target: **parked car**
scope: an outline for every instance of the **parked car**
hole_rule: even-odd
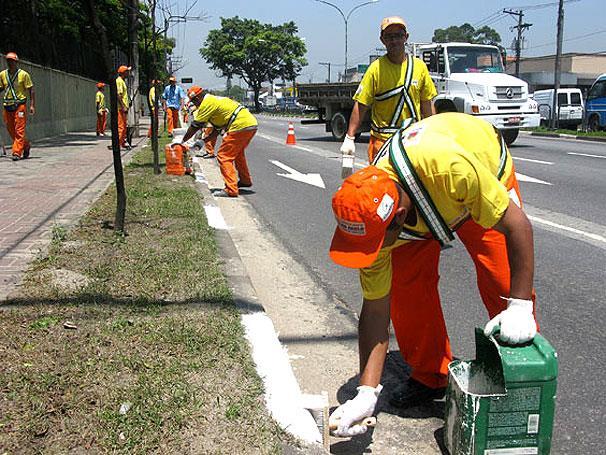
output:
[[[557,94],[557,104],[556,108],[559,112],[558,119],[558,125],[562,127],[575,129],[583,122],[584,104],[581,90],[578,88],[559,88]],[[541,121],[541,125],[551,126],[554,93],[554,89],[536,90],[533,95],[534,100],[537,102]]]
[[[588,131],[597,131],[606,128],[606,74],[602,74],[594,82],[588,92],[586,103],[586,123]]]

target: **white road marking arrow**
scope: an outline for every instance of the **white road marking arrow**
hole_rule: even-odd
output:
[[[516,176],[518,181],[523,182],[535,183],[539,184],[548,185],[552,185],[551,183],[544,181],[516,172]]]
[[[325,185],[322,178],[320,174],[316,173],[312,173],[306,174],[300,172],[276,160],[270,160],[271,163],[284,170],[289,173],[285,174],[277,173],[277,175],[281,176],[297,181],[315,186],[321,188],[325,189]]]

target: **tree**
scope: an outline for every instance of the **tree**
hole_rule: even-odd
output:
[[[232,18],[221,18],[221,28],[210,31],[204,45],[200,50],[201,56],[210,64],[212,69],[220,71],[223,77],[240,76],[254,92],[255,109],[260,110],[259,95],[262,83],[278,79],[293,80],[299,75],[302,68],[308,63],[304,57],[306,50],[305,44],[297,35],[298,29],[293,21],[276,26],[269,24],[263,24],[256,20],[248,19],[241,19],[237,16]]]
[[[451,26],[445,29],[435,29],[432,39],[433,42],[441,43],[446,42],[463,42],[481,44],[498,44],[501,42],[501,38],[497,31],[487,26],[476,29],[468,23],[465,23],[460,26]]]

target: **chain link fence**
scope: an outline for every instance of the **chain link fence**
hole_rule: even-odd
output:
[[[95,103],[96,81],[72,74],[56,70],[20,60],[19,67],[30,74],[34,86],[36,102],[36,112],[34,116],[28,116],[27,125],[27,136],[29,140],[34,141],[41,138],[55,136],[69,132],[89,130],[94,132],[96,124],[96,108]],[[0,133],[3,143],[8,147],[12,142],[3,121]],[[0,54],[0,60],[4,66],[1,70],[6,68],[4,54]]]

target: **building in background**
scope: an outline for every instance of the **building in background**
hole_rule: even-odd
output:
[[[571,88],[576,87],[580,88],[585,97],[591,85],[599,75],[606,72],[606,53],[595,54],[575,53],[566,53],[561,55],[561,87]],[[527,82],[531,93],[537,90],[548,89],[554,87],[555,54],[547,56],[524,58],[520,59],[520,78]],[[515,71],[515,63],[508,59],[508,63],[506,72],[513,75]]]

